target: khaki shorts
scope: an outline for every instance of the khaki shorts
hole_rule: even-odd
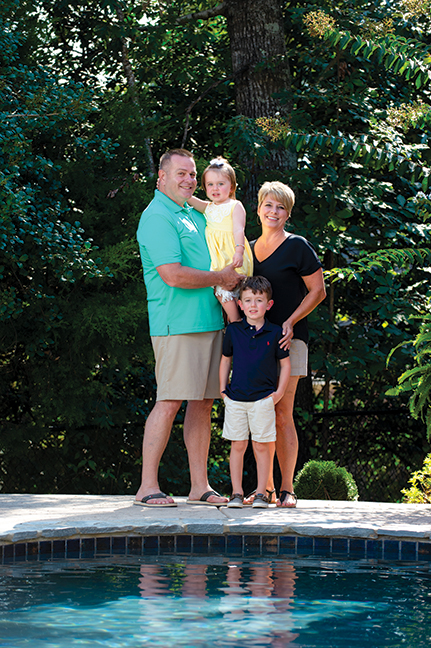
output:
[[[291,376],[307,377],[308,372],[308,349],[307,344],[303,341],[299,339],[292,339],[291,344],[289,351],[289,355],[291,362]]]
[[[223,331],[207,332],[168,336],[155,336],[151,338],[156,362],[157,401],[172,400],[195,400],[212,399],[220,397],[219,376],[219,369],[222,350]]]
[[[234,441],[239,441],[248,440],[250,433],[253,441],[264,443],[276,441],[275,408],[274,402],[271,397],[251,402],[235,401],[226,396],[224,399],[225,409],[225,417],[222,437]]]

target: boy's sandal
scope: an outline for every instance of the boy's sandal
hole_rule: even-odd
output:
[[[295,493],[286,490],[282,490],[280,493],[279,501],[280,501],[279,507],[285,508],[296,508],[297,501],[297,497]],[[283,507],[283,504],[289,495],[290,496],[294,499],[294,503],[289,506],[285,506]]]
[[[256,494],[256,490],[253,490],[245,499],[244,505],[252,505],[253,502],[249,502],[250,498],[254,498]],[[272,501],[272,497],[274,493],[276,493],[275,487],[274,489],[270,490],[266,489],[267,496],[267,500],[269,504],[273,503]]]
[[[243,506],[243,499],[244,499],[242,494],[234,493],[233,493],[228,503],[227,502],[227,507],[234,508],[242,508]]]
[[[254,508],[267,508],[268,506],[268,498],[262,493],[257,493],[255,494],[252,506]]]

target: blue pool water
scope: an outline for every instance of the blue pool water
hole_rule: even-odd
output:
[[[118,556],[90,561],[80,560],[14,563],[0,567],[0,647],[62,648],[79,646],[104,647],[202,647],[347,648],[420,648],[431,645],[431,563],[389,563],[375,561],[323,558],[259,557],[250,559],[219,556],[170,555],[166,556]]]

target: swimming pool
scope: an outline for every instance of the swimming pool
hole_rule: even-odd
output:
[[[12,562],[0,567],[0,647],[64,648],[71,646],[142,647],[195,646],[201,648],[208,646],[236,648],[265,646],[299,648],[337,648],[358,647],[421,648],[429,645],[431,638],[431,562],[346,558],[338,559],[330,555],[283,555],[169,554],[150,555],[111,555],[90,560],[79,559]]]

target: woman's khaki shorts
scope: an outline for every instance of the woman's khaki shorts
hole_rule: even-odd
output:
[[[168,400],[194,400],[212,399],[220,397],[219,376],[219,369],[222,350],[222,344],[223,334],[221,330],[208,332],[168,336],[155,336],[151,338],[156,362],[157,401]]]
[[[307,344],[303,341],[299,339],[291,339],[291,345],[289,351],[289,355],[291,362],[291,376],[306,377],[308,372],[308,349]]]
[[[225,417],[222,437],[232,441],[239,441],[248,440],[250,433],[253,441],[264,443],[276,441],[275,407],[273,399],[271,397],[251,402],[235,401],[226,396],[224,399],[225,409]]]

